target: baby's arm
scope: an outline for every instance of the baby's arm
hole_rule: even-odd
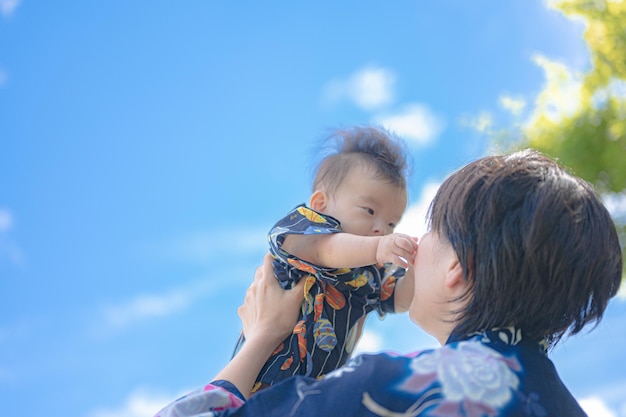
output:
[[[414,293],[414,269],[412,266],[407,269],[405,274],[403,277],[399,278],[394,290],[394,309],[396,313],[402,313],[408,311],[410,305],[412,301]]]
[[[417,248],[417,243],[410,236],[398,233],[382,236],[361,236],[342,232],[338,233],[311,235],[287,235],[282,246],[284,250],[297,257],[313,264],[329,268],[351,268],[375,264],[391,263],[407,268],[412,264]]]

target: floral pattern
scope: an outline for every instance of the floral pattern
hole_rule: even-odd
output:
[[[444,417],[540,417],[555,416],[582,417],[586,415],[561,381],[545,350],[545,342],[538,340],[527,340],[519,328],[502,328],[467,336],[453,335],[443,347],[403,355],[384,353],[373,355],[360,355],[350,360],[344,367],[317,378],[295,376],[255,394],[246,402],[241,400],[241,395],[233,385],[224,381],[214,381],[204,390],[199,390],[171,404],[159,413],[158,417],[286,416],[311,417],[315,416]]]
[[[409,367],[413,372],[401,386],[402,389],[412,393],[418,393],[435,384],[439,385],[437,391],[443,399],[437,408],[445,410],[444,415],[452,412],[456,415],[462,415],[460,410],[453,410],[458,405],[461,409],[480,410],[487,415],[497,415],[496,410],[509,402],[512,397],[512,393],[519,387],[519,379],[513,370],[520,370],[519,365],[515,359],[507,361],[500,353],[484,345],[468,342],[462,342],[453,348],[446,345],[440,349],[425,353],[411,360]]]

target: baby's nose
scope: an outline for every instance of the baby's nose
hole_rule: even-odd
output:
[[[374,223],[373,230],[373,234],[376,235],[384,235],[388,234],[392,232],[391,228],[385,222],[381,221],[378,221]]]

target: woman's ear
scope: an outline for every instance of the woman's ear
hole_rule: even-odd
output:
[[[459,291],[463,292],[465,288],[466,284],[464,277],[463,267],[458,259],[454,256],[450,261],[446,274],[445,281],[445,285],[449,290],[454,291]]]
[[[322,212],[326,209],[328,201],[328,197],[326,193],[320,190],[316,190],[310,197],[309,206],[312,209],[318,212]]]

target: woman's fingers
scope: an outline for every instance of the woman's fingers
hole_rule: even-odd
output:
[[[243,324],[244,332],[247,339],[258,337],[264,337],[281,340],[291,332],[297,320],[299,308],[304,297],[303,292],[304,279],[291,290],[284,290],[275,278],[272,264],[273,259],[268,253],[263,259],[263,264],[255,270],[254,280],[247,290],[243,305],[239,307],[238,312]]]

